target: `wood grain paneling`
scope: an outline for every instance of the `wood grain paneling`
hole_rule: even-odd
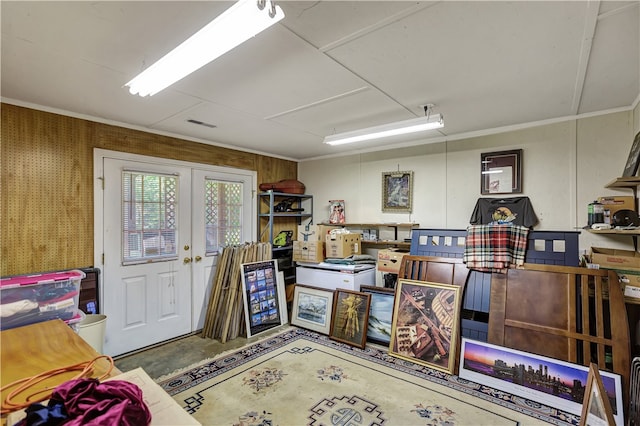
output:
[[[296,162],[148,133],[7,104],[1,104],[1,130],[0,223],[1,267],[0,272],[2,276],[93,266],[93,149],[97,148],[256,171],[258,183],[298,177]]]

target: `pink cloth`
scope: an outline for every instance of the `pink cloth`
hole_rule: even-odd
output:
[[[109,425],[134,426],[149,425],[151,421],[151,414],[143,399],[142,390],[135,384],[119,380],[106,381],[101,383],[96,379],[75,379],[66,382],[57,387],[53,393],[51,399],[61,401],[64,405],[69,418],[65,425],[79,426],[98,425]]]

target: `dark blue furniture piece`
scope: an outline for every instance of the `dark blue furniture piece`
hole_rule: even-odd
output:
[[[579,231],[531,231],[529,234],[525,262],[551,265],[574,266],[579,266],[579,258],[578,241]],[[462,336],[482,341],[487,341],[490,294],[491,272],[470,271],[463,298],[462,313]],[[463,257],[467,232],[466,229],[461,230],[441,229],[413,229],[409,255],[459,258]]]

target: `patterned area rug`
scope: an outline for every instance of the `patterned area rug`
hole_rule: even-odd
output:
[[[292,328],[274,336],[177,373],[161,378],[157,381],[175,400],[204,425],[439,425],[485,425],[578,424],[578,417],[531,401],[388,355],[385,350],[368,346],[363,350],[330,340],[327,336],[301,329]]]

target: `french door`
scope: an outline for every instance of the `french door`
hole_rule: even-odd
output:
[[[203,327],[210,290],[221,246],[255,240],[255,203],[251,198],[256,184],[255,172],[210,166],[97,150],[94,156],[94,174],[98,182],[95,193],[96,236],[95,251],[96,264],[102,268],[101,310],[106,316],[105,354],[118,355],[198,330]]]

